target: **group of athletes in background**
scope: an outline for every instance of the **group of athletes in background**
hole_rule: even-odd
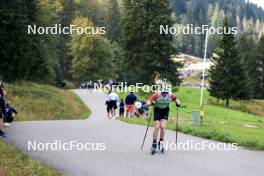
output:
[[[118,95],[114,92],[110,91],[105,103],[107,110],[108,118],[111,119],[116,117],[117,116],[116,112],[118,108],[119,110],[119,117],[134,117],[145,118],[147,115],[149,107],[148,107],[147,103],[143,100],[138,100],[137,96],[131,91],[126,97],[125,100],[121,99],[120,102],[119,99]],[[118,101],[119,103],[119,107],[118,105]]]
[[[4,127],[6,127],[10,126],[10,123],[13,122],[14,119],[17,112],[10,104],[10,103],[5,101],[6,92],[5,89],[4,85],[2,80],[0,80],[0,137],[7,137],[7,135],[4,131]]]
[[[177,108],[180,107],[180,101],[175,94],[171,92],[166,83],[160,80],[157,82],[159,89],[151,95],[147,101],[142,100],[138,100],[137,96],[132,92],[131,92],[126,96],[125,101],[123,99],[119,100],[117,93],[110,91],[107,98],[106,103],[108,118],[110,119],[116,117],[116,111],[118,107],[117,105],[119,101],[119,115],[121,117],[127,116],[125,117],[132,117],[147,118],[149,106],[153,106],[153,117],[154,122],[153,141],[151,149],[151,153],[154,154],[159,150],[163,153],[165,149],[163,143],[165,136],[165,130],[169,116],[170,108],[170,102],[174,102]]]

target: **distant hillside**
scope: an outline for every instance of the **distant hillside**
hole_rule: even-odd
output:
[[[257,41],[264,32],[264,10],[256,5],[244,0],[171,0],[171,7],[173,12],[173,16],[175,19],[175,23],[180,24],[193,24],[196,26],[200,26],[206,24],[213,26],[220,26],[222,22],[223,17],[228,16],[232,26],[237,26],[240,34],[243,33],[254,36],[254,40]],[[204,41],[205,36],[199,35],[190,35],[188,36],[177,36],[175,39],[175,44],[179,49],[179,51],[197,56],[202,57],[203,53],[203,49]],[[210,55],[214,51],[217,39],[220,36],[214,35],[216,36],[210,36],[209,45],[209,49],[208,51]]]

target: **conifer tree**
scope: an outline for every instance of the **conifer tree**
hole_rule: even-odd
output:
[[[225,100],[226,106],[229,106],[230,99],[240,100],[242,99],[246,99],[249,97],[248,82],[242,65],[240,61],[237,47],[237,43],[233,34],[224,33],[219,41],[217,51],[216,49],[215,55],[212,60],[214,64],[209,72],[210,76],[210,86],[209,91],[211,95],[219,99]],[[229,28],[228,18],[225,18],[223,22],[223,27]]]
[[[263,99],[264,97],[264,36],[263,34],[258,44],[256,52],[256,56],[253,65],[252,63],[253,68],[251,74],[252,72],[252,88],[254,91],[254,98],[261,99]]]
[[[172,61],[171,56],[176,53],[172,43],[173,38],[171,34],[160,34],[160,25],[164,25],[172,26],[171,12],[169,8],[169,0],[137,0],[133,1],[129,0],[126,0],[124,4],[125,6],[126,12],[123,23],[123,42],[122,42],[124,50],[125,68],[130,72],[128,75],[128,80],[134,82],[139,82],[150,83],[154,81],[156,75],[160,75],[161,77],[166,78],[172,82],[175,83],[179,81],[178,78],[177,65]]]

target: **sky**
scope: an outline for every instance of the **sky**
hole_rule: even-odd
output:
[[[250,0],[250,2],[254,3],[260,6],[264,9],[264,0]]]

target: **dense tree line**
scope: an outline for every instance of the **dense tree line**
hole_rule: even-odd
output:
[[[64,27],[74,23],[80,17],[87,18],[95,26],[107,26],[107,33],[102,40],[101,36],[96,38],[94,45],[97,41],[101,41],[100,50],[96,49],[96,58],[100,52],[106,54],[103,60],[114,60],[112,59],[120,60],[121,55],[115,52],[109,51],[109,49],[119,51],[119,46],[117,43],[121,33],[120,24],[119,6],[116,0],[108,0],[104,1],[98,0],[13,0],[11,1],[1,1],[0,12],[1,21],[0,28],[0,76],[7,81],[13,81],[22,79],[46,82],[54,84],[61,84],[64,79],[73,79],[77,75],[74,75],[77,63],[75,63],[77,53],[72,48],[73,43],[76,43],[76,36],[47,34],[41,35],[27,35],[27,25],[35,25],[44,27],[56,24],[60,24]],[[99,64],[94,67],[102,69]],[[114,68],[112,72],[109,76],[114,75]],[[98,73],[89,73],[90,76]],[[111,54],[104,51],[108,50]],[[77,45],[81,48],[83,45]]]
[[[222,25],[223,18],[228,17],[231,26],[237,26],[239,34],[236,36],[237,38],[243,33],[254,36],[253,37],[255,43],[261,36],[264,31],[264,11],[262,8],[255,5],[244,0],[232,0],[228,1],[222,0],[171,0],[171,6],[174,13],[175,24],[194,24],[195,26],[199,26],[207,24],[211,26],[217,27]],[[175,37],[175,44],[181,52],[186,53],[200,57],[204,56],[203,55],[203,48],[205,37],[200,35],[180,35]],[[218,35],[209,35],[209,42],[208,51],[210,57],[217,46],[217,40],[221,37]]]
[[[1,20],[0,29],[0,48],[1,46],[0,55],[0,67],[1,75],[4,79],[8,80],[21,79],[40,79],[40,76],[44,73],[48,73],[49,69],[44,57],[41,54],[43,49],[38,46],[41,42],[41,38],[29,36],[26,31],[27,25],[32,23],[37,22],[37,4],[33,1],[29,1],[15,0],[13,1],[7,1],[5,2],[1,1],[0,10],[0,16]]]
[[[157,75],[162,77],[166,77],[174,82],[178,81],[177,65],[170,59],[171,55],[176,53],[175,49],[172,44],[172,35],[159,35],[159,24],[172,24],[171,17],[171,12],[169,9],[169,1],[165,0],[161,1],[145,1],[131,2],[133,5],[129,7],[127,5],[131,1],[103,0],[34,0],[28,1],[16,0],[9,3],[3,3],[1,7],[1,40],[1,76],[6,80],[12,81],[22,79],[47,82],[57,84],[61,84],[64,79],[71,79],[77,82],[84,81],[90,79],[96,80],[101,78],[105,79],[109,78],[132,82],[152,82]],[[107,31],[105,35],[98,36],[58,35],[51,34],[39,35],[27,35],[27,25],[35,25],[44,27],[59,24],[63,27],[77,23],[80,25],[86,24],[88,26],[105,26]]]

